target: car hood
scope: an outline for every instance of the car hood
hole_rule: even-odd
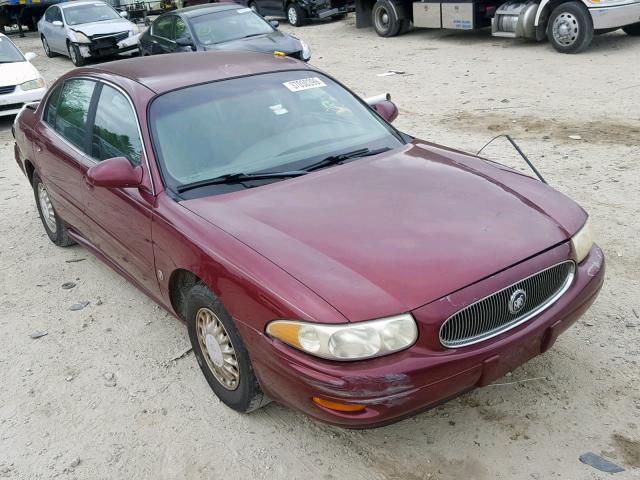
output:
[[[114,33],[118,33],[133,30],[133,25],[130,21],[123,19],[114,19],[112,20],[97,22],[69,26],[70,29],[81,32],[88,36],[99,35],[104,35]]]
[[[430,144],[417,142],[374,157],[368,157],[299,177],[239,192],[184,201],[183,206],[229,233],[276,264],[335,307],[350,321],[359,321],[409,311],[478,281],[567,240],[584,224],[586,214],[575,202],[537,180],[496,164]]]
[[[235,40],[230,41],[218,44],[203,46],[206,51],[225,50],[246,50],[264,53],[272,53],[275,51],[281,51],[287,55],[301,51],[302,47],[300,41],[282,32],[276,30],[271,33],[259,36]]]
[[[40,76],[36,68],[28,61],[21,61],[23,62],[5,63],[0,65],[0,86],[18,85],[24,82],[38,78]]]

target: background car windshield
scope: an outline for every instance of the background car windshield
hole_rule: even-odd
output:
[[[0,37],[0,63],[8,63],[21,62],[26,60],[21,53],[13,43],[6,38]]]
[[[194,32],[199,42],[204,45],[209,45],[247,37],[271,33],[274,29],[265,20],[248,8],[229,10],[198,16],[191,20]]]
[[[366,147],[371,149],[394,148],[404,143],[400,136],[367,106],[361,103],[349,92],[328,78],[314,71],[288,71],[239,78],[190,87],[164,94],[153,102],[150,109],[150,120],[155,147],[165,182],[169,188],[230,173],[248,173],[302,169],[330,155],[347,152]]]
[[[64,9],[64,15],[68,25],[74,25],[112,20],[121,18],[115,10],[105,4],[85,4]]]

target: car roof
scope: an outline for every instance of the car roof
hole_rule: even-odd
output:
[[[211,4],[207,4],[192,6],[170,12],[170,13],[179,14],[189,18],[216,12],[247,8],[247,7],[234,3],[213,3]]]
[[[80,5],[95,4],[96,4],[100,3],[109,5],[108,4],[107,2],[99,0],[76,0],[72,1],[57,3],[55,5],[60,7],[63,8]]]
[[[87,68],[76,69],[73,76],[94,72],[104,73],[127,78],[143,85],[156,93],[160,93],[193,85],[231,78],[287,70],[310,70],[306,63],[287,57],[281,57],[271,54],[246,51],[217,51],[213,52],[196,52],[138,57],[100,64]]]

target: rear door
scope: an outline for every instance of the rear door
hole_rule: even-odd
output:
[[[96,82],[90,79],[79,78],[68,80],[57,87],[48,98],[41,122],[37,122],[35,129],[34,147],[38,172],[46,186],[55,208],[60,217],[72,227],[81,232],[85,231],[84,204],[84,177],[87,170],[93,163],[87,155],[87,120],[92,99],[95,92]]]
[[[86,183],[85,209],[88,225],[86,235],[88,240],[127,274],[153,294],[158,294],[158,286],[155,275],[154,260],[151,236],[151,226],[153,194],[136,188],[116,188],[94,187]],[[97,88],[96,103],[90,115],[90,156],[93,164],[115,157],[126,157],[134,166],[141,165],[148,176],[149,174],[137,119],[132,102],[124,92],[109,84],[101,83]]]

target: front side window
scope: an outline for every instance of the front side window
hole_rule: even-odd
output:
[[[95,85],[94,81],[82,79],[73,79],[65,81],[60,100],[58,105],[54,128],[62,136],[79,149],[85,151],[85,142],[87,130],[87,121],[88,113]]]
[[[118,13],[111,7],[103,3],[97,3],[93,4],[85,4],[64,8],[64,15],[68,25],[76,25],[88,23],[108,21],[110,20],[121,19]]]
[[[135,115],[130,103],[124,95],[115,89],[107,85],[103,85],[97,105],[92,135],[92,157],[100,161],[115,157],[126,157],[133,165],[140,165],[142,152],[142,145]]]
[[[4,37],[0,37],[0,64],[7,63],[23,62],[26,61],[22,54],[18,49],[8,38]]]
[[[244,38],[262,35],[272,33],[274,30],[272,26],[260,16],[248,8],[241,8],[202,15],[192,18],[191,21],[196,37],[201,44],[208,45]]]
[[[50,95],[48,99],[44,115],[44,121],[52,127],[55,127],[58,106],[61,92],[63,87],[61,85],[56,87]]]
[[[171,39],[172,37],[172,32],[173,16],[169,15],[164,17],[160,18],[153,24],[152,29],[152,35],[162,38]]]
[[[150,108],[149,117],[155,148],[167,187],[174,189],[195,182],[203,181],[231,173],[249,173],[304,169],[329,156],[364,148],[372,150],[394,148],[404,144],[400,135],[349,92],[326,76],[314,71],[290,71],[263,74],[193,86],[166,93],[154,100]]]
[[[180,17],[176,17],[174,33],[174,39],[190,39],[191,37],[187,26],[185,21]]]

